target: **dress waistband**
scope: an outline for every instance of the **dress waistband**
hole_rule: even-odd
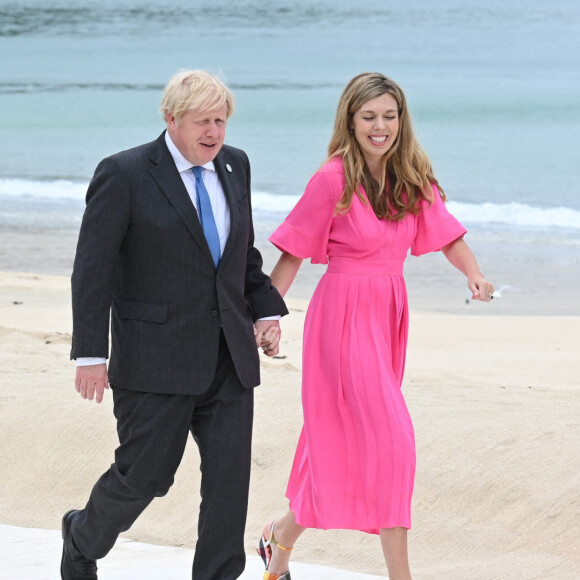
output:
[[[399,276],[403,275],[403,268],[404,260],[398,259],[378,260],[374,260],[334,257],[329,257],[329,264],[327,270],[328,273],[342,273],[358,275],[378,276],[379,275],[395,275]]]

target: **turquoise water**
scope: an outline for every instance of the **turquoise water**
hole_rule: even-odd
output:
[[[576,0],[467,2],[460,0],[389,2],[303,1],[214,0],[185,6],[170,0],[102,0],[73,2],[25,0],[0,3],[0,138],[3,145],[0,160],[0,229],[34,232],[52,228],[74,232],[80,218],[84,190],[98,161],[108,154],[155,138],[163,129],[158,107],[163,86],[176,69],[199,68],[221,73],[235,92],[238,108],[228,127],[227,142],[245,149],[252,160],[255,213],[258,231],[263,240],[290,208],[324,157],[338,98],[347,80],[363,70],[378,70],[396,79],[407,94],[418,134],[458,215],[470,230],[474,245],[488,252],[485,261],[508,260],[497,272],[508,281],[511,271],[524,272],[559,262],[568,285],[580,282],[580,201],[579,188],[580,126],[580,4]],[[0,247],[0,269],[14,266]]]
[[[398,3],[381,0],[361,3],[339,1],[305,2],[218,1],[194,3],[197,9],[169,1],[137,2],[132,0],[80,2],[28,1],[0,2],[0,135],[4,144],[0,177],[20,178],[88,180],[100,157],[153,138],[163,129],[157,110],[163,85],[176,69],[198,67],[223,74],[236,93],[239,109],[230,123],[228,141],[247,149],[253,162],[255,189],[276,194],[297,194],[324,156],[339,93],[348,79],[363,70],[378,70],[395,78],[406,90],[418,133],[451,197],[463,201],[518,201],[538,206],[564,206],[580,209],[577,180],[580,139],[580,5],[573,0],[474,3],[449,0]]]

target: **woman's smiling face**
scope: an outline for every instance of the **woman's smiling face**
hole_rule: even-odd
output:
[[[378,166],[381,159],[393,144],[398,134],[399,126],[398,105],[394,97],[388,92],[364,103],[359,110],[354,113],[352,121],[352,128],[364,158],[371,171]]]

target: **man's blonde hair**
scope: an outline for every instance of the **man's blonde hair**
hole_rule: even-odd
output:
[[[226,105],[228,118],[233,114],[235,106],[233,94],[223,82],[212,74],[199,70],[185,70],[177,73],[171,78],[165,87],[160,108],[163,117],[166,123],[170,114],[179,122],[185,112],[189,110],[206,111],[214,110]]]

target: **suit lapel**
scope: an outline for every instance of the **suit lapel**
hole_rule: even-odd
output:
[[[218,154],[214,160],[214,166],[226,198],[230,212],[230,231],[222,257],[222,260],[226,258],[232,246],[238,238],[237,233],[240,223],[240,209],[239,205],[240,191],[240,179],[242,179],[242,174],[236,175],[236,165],[233,160],[229,160],[226,152],[222,149]]]
[[[213,260],[196,210],[183,183],[172,157],[165,143],[164,135],[163,133],[157,142],[154,152],[151,157],[151,166],[150,173],[161,190],[183,221],[185,226],[190,233],[201,250],[213,264]]]

